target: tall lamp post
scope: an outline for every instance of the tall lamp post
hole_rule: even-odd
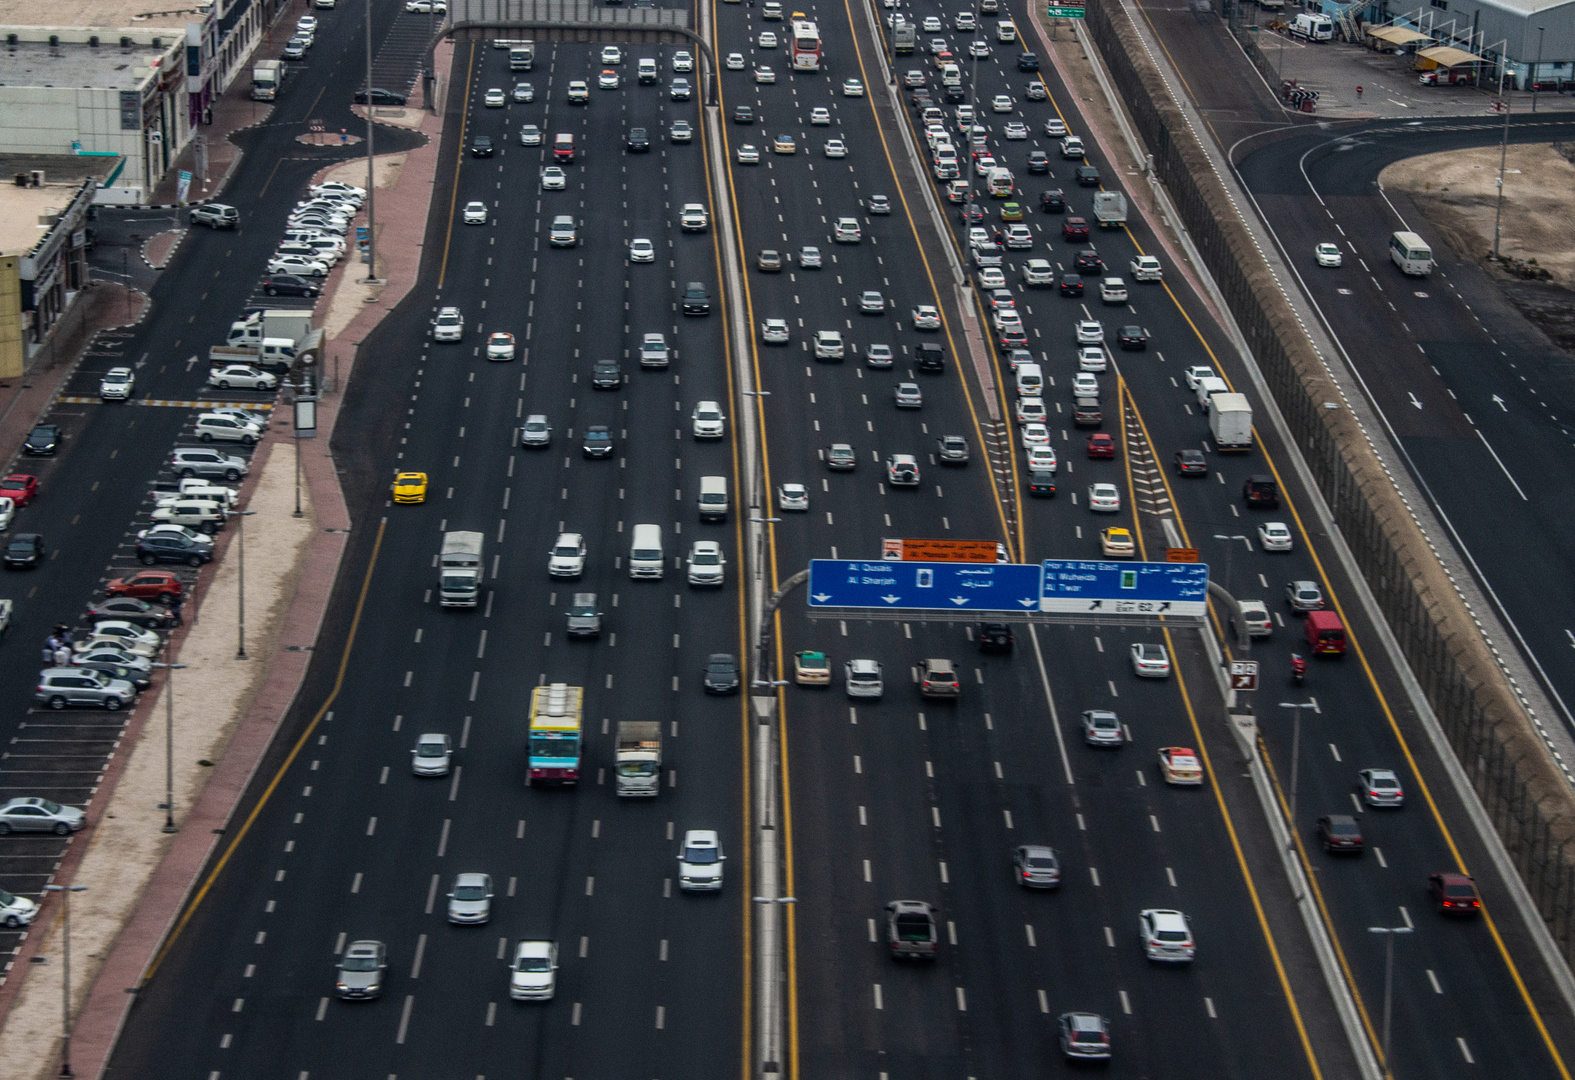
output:
[[[1531,113],[1535,113],[1537,109],[1537,98],[1539,86],[1538,75],[1543,54],[1543,43],[1545,27],[1538,27],[1539,41],[1536,64],[1531,71],[1532,95]]]
[[[244,557],[244,517],[254,515],[256,511],[246,510],[237,512],[238,522],[238,648],[236,659],[242,661],[249,660],[245,649],[244,584],[244,572],[245,568]]]
[[[1250,553],[1251,545],[1249,537],[1244,535],[1234,535],[1214,534],[1213,539],[1220,541],[1228,542],[1225,581],[1225,587],[1228,592],[1231,586],[1231,567],[1233,547],[1234,542],[1239,541],[1245,543]]]
[[[172,662],[151,664],[156,668],[166,669],[166,678],[163,690],[163,695],[166,702],[166,802],[162,805],[166,812],[166,822],[161,831],[167,834],[174,834],[177,830],[173,816],[173,670],[183,669],[188,665]],[[166,642],[166,655],[168,659],[170,644]]]
[[[1301,703],[1279,702],[1279,707],[1293,710],[1294,717],[1290,799],[1290,820],[1291,844],[1294,844],[1294,836],[1297,828],[1296,819],[1299,764],[1299,736],[1302,711],[1309,709],[1319,713],[1319,708],[1315,698]]]
[[[1383,1017],[1382,1026],[1382,1067],[1386,1078],[1392,1078],[1391,1060],[1392,977],[1394,958],[1394,940],[1396,935],[1413,933],[1412,926],[1398,927],[1368,927],[1370,933],[1384,935],[1386,948]]]
[[[70,1062],[71,1026],[70,959],[70,894],[87,890],[86,885],[72,885],[66,886],[50,884],[44,886],[45,891],[62,893],[63,915],[63,979],[62,1018],[62,1055],[59,1076],[65,1078],[75,1077]]]

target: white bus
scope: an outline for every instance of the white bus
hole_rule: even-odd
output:
[[[821,43],[816,24],[805,18],[801,12],[794,12],[791,27],[791,54],[793,70],[812,72],[819,71],[821,62]]]
[[[1398,231],[1392,235],[1389,246],[1391,259],[1406,275],[1424,277],[1429,277],[1434,265],[1430,247],[1420,236],[1412,232]]]

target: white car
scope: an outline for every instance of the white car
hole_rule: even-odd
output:
[[[1097,378],[1092,373],[1079,371],[1072,376],[1071,384],[1072,396],[1077,397],[1089,397],[1096,398],[1100,396]]]
[[[678,857],[680,886],[681,891],[717,891],[722,888],[724,855],[721,847],[718,833],[714,830],[686,830]]]
[[[987,290],[1006,288],[1006,281],[1004,273],[999,267],[984,267],[979,270],[978,279],[980,287]]]
[[[769,318],[763,321],[762,330],[762,340],[768,344],[787,344],[790,340],[790,330],[788,322],[784,319],[776,318]]]
[[[1216,377],[1215,371],[1211,366],[1203,365],[1188,366],[1184,371],[1184,380],[1188,389],[1195,392],[1198,388],[1199,380]]]
[[[510,966],[509,997],[514,1000],[549,1000],[554,996],[557,967],[557,947],[555,942],[538,940],[521,940],[516,946],[514,958]]]
[[[470,201],[464,207],[462,213],[463,224],[483,225],[487,223],[488,217],[488,210],[484,202],[478,201]]]
[[[1195,944],[1191,934],[1189,921],[1182,911],[1163,909],[1149,909],[1140,912],[1140,938],[1146,957],[1152,961],[1191,962],[1195,956]]]
[[[642,367],[662,368],[667,366],[670,361],[670,352],[664,334],[660,332],[650,332],[643,335],[640,351],[640,363]]]
[[[1077,343],[1081,345],[1102,344],[1105,339],[1105,331],[1102,323],[1095,320],[1081,320],[1077,323],[1076,334]]]
[[[311,277],[323,277],[328,273],[329,267],[324,261],[297,255],[276,255],[267,262],[266,272],[270,274],[290,274]]]
[[[839,243],[860,243],[862,235],[861,229],[856,219],[849,217],[843,217],[835,220],[834,225],[834,240]]]
[[[135,380],[133,370],[129,367],[118,366],[109,369],[101,378],[99,397],[104,400],[127,400],[132,396]]]
[[[1005,139],[1012,141],[1028,140],[1029,136],[1027,125],[1020,121],[1012,121],[1005,124],[1003,132]]]
[[[914,328],[918,330],[939,330],[941,326],[940,313],[935,305],[918,305],[913,310],[912,316]]]
[[[328,181],[310,188],[310,193],[315,196],[328,195],[347,199],[354,202],[358,207],[363,202],[367,194],[366,189],[339,181]]]
[[[1283,552],[1288,552],[1292,550],[1293,544],[1292,534],[1285,523],[1276,521],[1261,524],[1257,531],[1261,547],[1264,551]]]
[[[0,888],[0,924],[13,929],[31,924],[38,912],[37,904],[30,899],[12,894]]]
[[[757,84],[775,84],[777,80],[775,72],[769,67],[761,66],[756,68],[754,77]]]
[[[433,323],[433,336],[435,341],[458,341],[462,339],[464,330],[464,320],[458,307],[448,306],[441,308]]]
[[[762,49],[775,49],[778,45],[777,35],[771,31],[764,31],[759,34],[757,42],[758,47]]]
[[[119,620],[102,620],[95,623],[90,638],[100,644],[108,643],[139,656],[150,657],[163,648],[163,640],[158,633],[127,621]],[[79,640],[72,645],[73,651],[78,653],[91,651],[87,642]]]
[[[1079,370],[1085,372],[1105,372],[1108,367],[1108,360],[1106,352],[1102,346],[1081,346],[1078,351]]]
[[[540,176],[541,189],[546,190],[566,190],[567,176],[564,170],[557,165],[543,167]]]
[[[864,97],[864,87],[860,80],[851,78],[844,81],[842,85],[842,95],[846,97]]]
[[[828,330],[821,330],[816,332],[814,339],[813,351],[816,359],[835,359],[842,360],[845,356],[845,345],[840,331]]]
[[[720,586],[724,584],[726,560],[719,541],[701,540],[693,543],[686,561],[688,584],[693,585]]]
[[[998,95],[992,98],[991,105],[992,111],[996,113],[1010,113],[1014,111],[1015,105],[1011,98],[1006,95]]]
[[[278,379],[274,374],[261,371],[246,364],[232,364],[211,371],[207,381],[209,385],[227,389],[233,387],[248,389],[272,390],[278,385]]]
[[[725,431],[725,418],[718,403],[713,400],[704,400],[697,403],[692,414],[692,424],[693,434],[696,439],[721,439]]]
[[[1121,504],[1119,490],[1114,484],[1106,483],[1097,483],[1089,486],[1088,491],[1088,508],[1095,512],[1119,512]]]
[[[542,144],[543,136],[539,126],[532,124],[527,124],[522,126],[519,137],[521,145],[528,146],[538,146]]]
[[[598,88],[610,90],[619,88],[620,84],[620,76],[615,70],[609,69],[605,69],[598,75]]]
[[[194,433],[205,442],[218,441],[236,441],[248,445],[255,444],[262,435],[262,428],[258,425],[247,422],[233,416],[214,414],[200,414],[194,424]]]
[[[831,116],[828,108],[824,107],[814,107],[811,111],[809,122],[812,126],[829,126],[831,123]]]
[[[549,576],[557,578],[579,578],[583,573],[586,564],[587,546],[582,534],[570,532],[562,532],[549,552]]]
[[[987,40],[977,39],[970,43],[968,51],[970,56],[974,58],[988,58],[990,55],[990,46]]]
[[[500,108],[505,106],[507,101],[507,97],[503,89],[499,88],[489,88],[484,95],[484,106],[488,108]]]
[[[806,486],[798,483],[785,483],[778,486],[778,500],[777,509],[784,511],[794,511],[807,512],[809,508],[809,494]]]
[[[1045,122],[1043,129],[1045,135],[1058,138],[1063,137],[1068,133],[1064,121],[1058,117],[1050,117]]]
[[[725,61],[725,66],[727,70],[744,70],[746,66],[745,57],[740,53],[734,52],[727,55]]]
[[[600,57],[600,63],[604,65],[616,65],[623,63],[623,54],[620,47],[616,45],[607,45],[601,50]]]
[[[826,141],[824,145],[824,151],[825,157],[838,159],[846,158],[848,153],[846,145],[843,140],[834,138]]]
[[[637,238],[630,241],[629,248],[629,258],[631,263],[655,263],[655,247],[649,239]]]
[[[13,499],[9,497],[0,497],[0,532],[10,527],[15,512],[15,504]]]
[[[1043,426],[1047,421],[1047,410],[1042,397],[1034,396],[1025,396],[1018,399],[1016,407],[1016,416],[1019,424],[1037,424]]]
[[[1051,440],[1050,433],[1045,423],[1033,422],[1024,424],[1021,436],[1024,445],[1028,447],[1041,446],[1048,446]]]
[[[675,73],[692,73],[694,69],[694,62],[691,52],[680,50],[674,54],[672,61],[672,68]]]
[[[933,16],[926,16],[922,22],[922,28],[925,33],[939,34],[943,28],[939,17]]]
[[[532,84],[527,82],[520,82],[515,85],[512,91],[512,100],[517,103],[529,103],[534,101],[534,89]]]
[[[736,159],[739,164],[759,164],[760,156],[758,148],[751,144],[746,143],[739,146],[736,152]]]
[[[852,659],[845,664],[845,692],[849,698],[880,698],[883,694],[883,682],[882,667],[879,662],[871,659]]]
[[[512,361],[516,354],[516,340],[513,334],[501,331],[490,334],[487,339],[485,353],[487,359],[495,361]]]
[[[1058,466],[1058,461],[1053,447],[1046,445],[1029,446],[1026,453],[1027,466],[1030,471],[1057,472]]]
[[[1067,135],[1060,140],[1060,153],[1063,158],[1069,160],[1081,160],[1085,158],[1085,151],[1083,143],[1080,137],[1073,135]]]
[[[1319,267],[1340,267],[1343,261],[1343,257],[1337,245],[1332,243],[1319,243],[1315,249],[1315,256]]]

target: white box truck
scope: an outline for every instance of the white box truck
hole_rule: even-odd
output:
[[[1220,451],[1244,451],[1250,449],[1252,444],[1252,409],[1245,395],[1238,393],[1215,393],[1209,399],[1207,410],[1210,428],[1216,447]]]
[[[1123,193],[1115,191],[1098,191],[1093,196],[1093,213],[1100,228],[1113,228],[1125,226],[1127,218],[1127,203]]]
[[[479,599],[484,538],[483,533],[471,531],[452,531],[445,533],[440,558],[440,605],[444,607],[476,607]]]
[[[288,339],[298,344],[312,332],[312,311],[299,309],[268,309],[252,312],[244,318],[232,322],[225,345],[234,346],[258,346],[265,338]]]
[[[618,721],[616,733],[616,792],[619,797],[655,797],[659,794],[662,757],[661,725],[659,721]]]
[[[276,100],[286,71],[285,62],[278,60],[258,61],[253,70],[251,96],[253,100],[266,101]]]

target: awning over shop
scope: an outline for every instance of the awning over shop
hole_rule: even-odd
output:
[[[1417,55],[1446,68],[1473,63],[1488,62],[1482,57],[1451,46],[1437,46],[1420,50]]]
[[[1367,28],[1368,36],[1387,41],[1394,45],[1403,47],[1417,42],[1433,40],[1430,36],[1405,27],[1397,26],[1386,26],[1375,28]]]

